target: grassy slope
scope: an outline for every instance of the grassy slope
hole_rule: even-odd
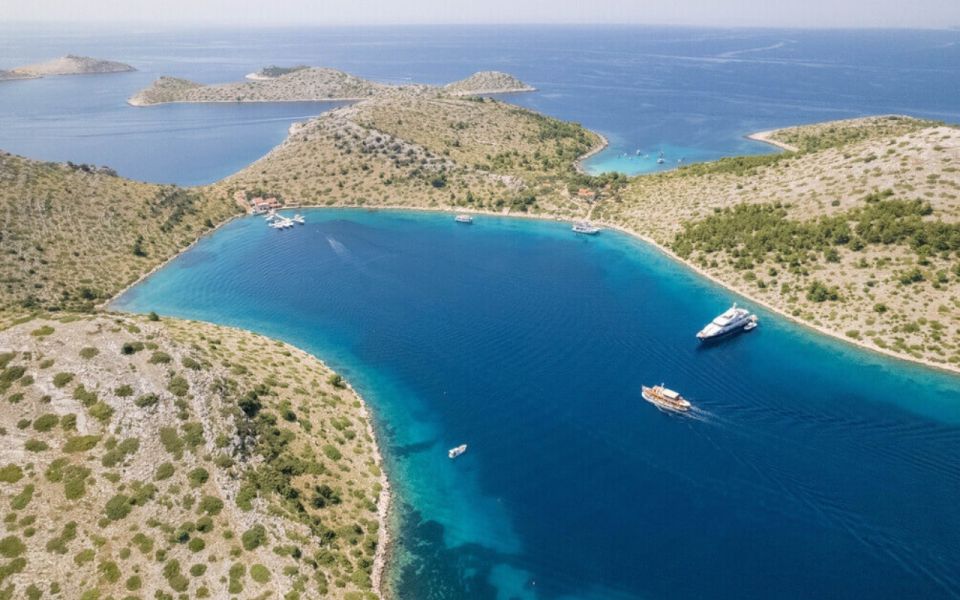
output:
[[[125,286],[188,245],[205,231],[235,213],[236,207],[224,199],[193,191],[136,182],[111,175],[107,172],[55,163],[38,162],[7,154],[0,154],[0,232],[3,257],[0,263],[0,306],[8,309],[84,309],[112,296]],[[140,255],[133,252],[139,238]]]
[[[293,348],[248,332],[174,320],[155,322],[136,317],[92,316],[58,321],[37,320],[0,332],[0,401],[6,407],[0,416],[0,499],[7,515],[0,547],[0,593],[25,598],[32,588],[64,598],[153,597],[222,597],[227,589],[238,597],[363,597],[370,594],[370,577],[378,535],[377,507],[382,477],[361,401],[352,391],[329,384],[330,371],[318,361]],[[126,355],[121,348],[132,343],[142,349]]]

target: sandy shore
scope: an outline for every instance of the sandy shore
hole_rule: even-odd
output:
[[[789,144],[775,140],[771,136],[780,130],[770,130],[753,133],[745,136],[748,139],[768,144],[790,152],[798,152],[799,148]]]
[[[600,139],[600,144],[578,158],[577,159],[574,164],[575,169],[580,173],[585,175],[589,175],[582,163],[591,157],[605,150],[609,145],[609,140],[602,134],[594,132]]]

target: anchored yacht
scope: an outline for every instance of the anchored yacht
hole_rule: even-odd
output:
[[[448,451],[448,456],[450,459],[454,459],[458,457],[463,454],[467,449],[467,444],[463,444],[454,448],[453,448]]]
[[[598,233],[601,229],[593,225],[588,221],[576,221],[572,227],[572,231],[576,233],[580,233],[590,235],[594,235]]]
[[[472,216],[464,214],[460,214],[455,217],[455,221],[458,223],[467,224],[472,224],[473,220]]]
[[[737,307],[734,303],[730,308],[715,318],[697,333],[697,338],[703,341],[714,339],[741,330],[750,330],[756,327],[758,320],[756,315],[752,314],[746,309]]]

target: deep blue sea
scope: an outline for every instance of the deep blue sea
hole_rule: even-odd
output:
[[[252,329],[306,348],[346,375],[372,406],[402,518],[390,575],[400,599],[578,599],[957,598],[960,592],[960,378],[881,357],[820,336],[761,310],[761,328],[709,348],[700,347],[693,333],[737,298],[689,271],[644,243],[608,230],[591,239],[573,235],[566,224],[478,216],[473,226],[456,225],[449,214],[327,210],[306,211],[307,225],[288,231],[271,230],[258,216],[232,222],[118,300],[114,308],[207,320]],[[665,415],[640,399],[640,385],[664,382],[682,391],[698,408],[689,416]],[[445,451],[466,442],[468,452],[452,462]]]
[[[460,27],[154,30],[140,26],[93,29],[0,24],[0,69],[74,53],[128,62],[140,70],[136,73],[0,83],[0,149],[37,158],[111,165],[125,176],[151,181],[193,184],[215,181],[247,165],[284,139],[289,124],[330,108],[322,103],[251,105],[173,105],[134,109],[124,100],[162,74],[209,83],[237,80],[266,64],[331,66],[384,82],[446,83],[487,68],[511,72],[540,89],[537,93],[511,96],[509,100],[561,118],[577,121],[608,136],[612,146],[587,164],[592,171],[616,170],[634,174],[737,154],[769,152],[770,147],[743,139],[750,132],[793,124],[892,112],[960,122],[960,31],[855,31],[731,30],[649,27]],[[656,157],[662,150],[666,163],[658,167]]]

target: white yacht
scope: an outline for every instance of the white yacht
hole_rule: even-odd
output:
[[[699,340],[703,341],[717,338],[742,329],[749,330],[755,328],[758,321],[756,315],[752,314],[746,309],[737,307],[735,303],[729,309],[716,317],[696,334]]]
[[[455,221],[458,223],[467,224],[473,224],[473,217],[469,215],[464,214],[460,214],[455,217]]]
[[[275,211],[271,211],[265,215],[264,219],[268,222],[270,222],[277,218],[278,215],[277,215]]]
[[[467,444],[463,444],[454,448],[453,448],[448,451],[448,456],[450,459],[454,459],[458,457],[463,454],[467,449]]]
[[[664,153],[661,151],[659,155],[657,160],[657,164],[664,164],[665,162]]]
[[[590,235],[594,235],[598,233],[601,229],[593,225],[588,221],[578,221],[573,223],[572,231],[576,233],[580,233]]]
[[[296,223],[299,224],[305,224],[305,218],[300,214],[296,214],[291,220]]]

